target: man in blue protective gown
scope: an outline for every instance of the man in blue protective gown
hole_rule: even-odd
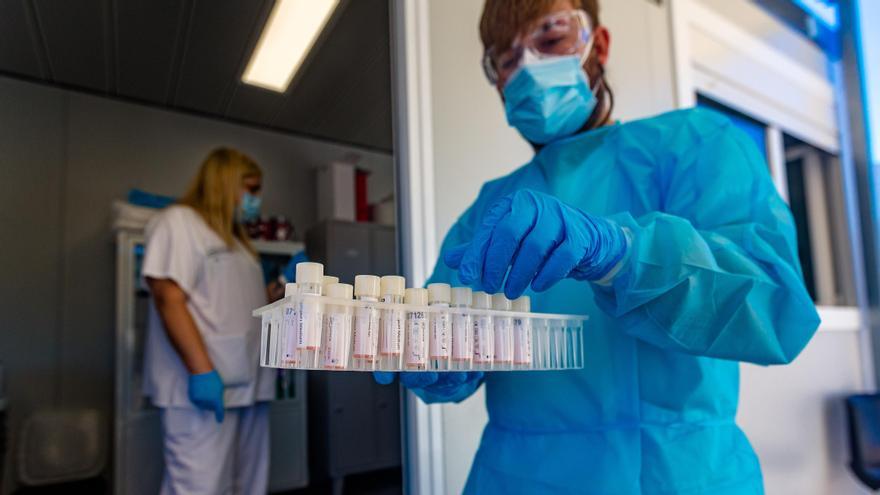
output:
[[[820,321],[802,282],[792,216],[772,185],[766,163],[752,142],[721,115],[703,109],[683,110],[624,124],[611,120],[612,98],[602,70],[608,56],[609,34],[599,23],[596,0],[487,0],[481,23],[485,72],[500,92],[508,120],[535,148],[534,160],[509,175],[485,184],[476,200],[447,234],[432,281],[469,286],[492,293],[503,290],[509,298],[530,294],[534,312],[588,314],[584,370],[557,372],[479,373],[403,373],[400,380],[427,402],[457,402],[485,383],[489,419],[464,492],[469,493],[708,494],[712,495],[763,493],[760,464],[746,436],[736,425],[739,361],[779,365],[795,359],[814,333]],[[394,375],[379,373],[376,379],[389,383]]]

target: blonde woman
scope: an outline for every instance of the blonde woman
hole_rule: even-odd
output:
[[[259,322],[251,316],[251,309],[266,304],[267,296],[259,263],[240,222],[259,214],[262,173],[255,161],[234,149],[221,148],[209,153],[181,201],[161,212],[148,226],[143,272],[152,294],[145,358],[145,393],[161,411],[164,440],[165,469],[162,494],[267,493],[269,447],[268,402],[274,395],[274,373],[258,367],[259,343]]]

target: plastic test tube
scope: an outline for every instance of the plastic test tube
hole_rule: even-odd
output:
[[[528,369],[532,367],[532,330],[531,319],[527,317],[515,317],[513,320],[513,339],[514,349],[513,360],[514,367],[524,369]],[[512,310],[518,312],[531,312],[529,296],[521,296],[512,302]]]
[[[380,318],[378,310],[372,305],[355,308],[353,338],[353,368],[357,370],[374,370],[377,348]],[[364,302],[378,302],[380,290],[380,277],[369,275],[359,275],[355,277],[354,291],[355,299]]]
[[[478,313],[473,315],[473,343],[474,369],[493,370],[494,350],[493,320],[491,315],[483,313]],[[472,308],[480,310],[487,310],[492,308],[492,299],[490,295],[482,291],[472,293]]]
[[[427,285],[429,305],[441,310],[430,312],[429,349],[430,369],[441,370],[449,370],[449,343],[450,317],[448,309],[451,301],[451,286],[444,283],[434,283]]]
[[[297,339],[298,366],[311,369],[319,367],[321,335],[323,323],[321,302],[318,298],[302,297],[297,305],[298,317]],[[296,281],[300,296],[306,295],[321,296],[321,284],[323,280],[323,265],[319,263],[304,262],[296,264]]]
[[[351,328],[351,307],[346,305],[334,304],[332,300],[328,300],[324,311],[323,347],[322,351],[323,357],[323,369],[344,369],[348,368]],[[329,298],[333,299],[352,300],[353,288],[351,284],[331,283],[324,286],[325,295]]]
[[[380,355],[379,369],[386,370],[400,370],[402,366],[403,342],[404,336],[405,312],[402,307],[397,308],[383,309],[381,314]],[[405,280],[403,276],[381,276],[380,283],[381,302],[391,304],[403,304],[405,292]]]
[[[297,305],[293,303],[285,303],[281,308],[279,314],[281,318],[279,322],[276,343],[272,351],[276,364],[285,367],[292,367],[297,365],[297,350],[296,343],[298,339],[297,332],[297,324],[298,318]],[[299,293],[298,285],[295,283],[287,283],[285,286],[285,298],[293,296]]]
[[[339,283],[339,278],[334,276],[330,276],[324,275],[322,278],[321,287],[322,291],[322,295],[327,295],[327,290],[328,286],[335,283]]]
[[[272,367],[283,366],[283,358],[285,347],[282,330],[282,326],[284,306],[263,312],[261,319],[261,341],[260,362],[262,366],[267,366]],[[288,283],[285,287],[285,297],[286,297],[296,292],[296,283]]]
[[[417,308],[412,308],[406,314],[405,355],[405,365],[407,369],[416,370],[425,370],[427,366],[428,340],[428,312]],[[428,289],[410,288],[405,290],[405,304],[413,306],[428,306]]]
[[[329,285],[336,283],[339,283],[339,278],[334,276],[323,275],[321,282],[321,295],[326,297]],[[329,322],[325,314],[322,319],[321,340],[322,347],[326,339],[327,329]],[[323,350],[319,350],[319,354],[323,357]],[[319,356],[319,361],[324,358]],[[323,365],[320,361],[318,364]]]
[[[263,312],[261,319],[261,341],[260,362],[262,366],[275,367],[284,365],[283,357],[285,348],[283,330],[282,326],[284,307],[282,306]],[[285,297],[296,291],[296,284],[290,283],[285,285]]]
[[[451,341],[451,368],[458,370],[471,370],[473,365],[473,346],[471,322],[471,315],[465,312],[458,312],[457,309],[469,308],[472,300],[472,289],[465,287],[454,287],[451,291],[452,308],[451,313],[452,324]]]
[[[275,362],[271,362],[271,349],[274,339],[272,334],[271,319],[271,311],[267,311],[261,314],[260,366],[274,366]]]
[[[496,369],[512,369],[514,348],[513,337],[513,317],[496,315],[494,318],[494,361]],[[502,293],[497,293],[492,295],[492,306],[494,310],[501,311],[510,311],[512,306],[511,301]]]

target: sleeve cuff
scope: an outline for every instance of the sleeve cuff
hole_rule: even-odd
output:
[[[592,282],[595,284],[605,287],[610,286],[613,282],[616,276],[621,272],[628,262],[630,257],[630,248],[632,244],[632,233],[630,229],[626,227],[621,227],[626,241],[625,254],[617,264],[604,276],[600,279]]]

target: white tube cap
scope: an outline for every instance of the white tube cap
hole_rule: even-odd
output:
[[[339,278],[334,276],[330,276],[324,275],[322,278],[322,286],[328,286],[335,283],[339,283]]]
[[[472,307],[476,309],[492,309],[492,296],[485,292],[481,291],[477,291],[472,293]]]
[[[387,276],[382,276],[380,280],[380,293],[384,296],[386,295],[399,296],[403,297],[405,293],[405,278],[401,276],[389,275]]]
[[[451,300],[453,305],[458,306],[465,306],[470,307],[472,300],[472,289],[467,287],[455,287],[451,289]]]
[[[285,285],[285,290],[284,297],[288,297],[296,294],[298,290],[298,287],[296,283],[288,283],[286,284]]]
[[[512,307],[513,311],[524,312],[531,312],[530,300],[530,296],[522,296],[512,301]]]
[[[344,299],[348,300],[352,299],[353,291],[353,286],[349,284],[339,283],[331,283],[325,287],[326,296],[331,298]]]
[[[433,283],[426,286],[429,294],[429,304],[442,303],[450,304],[451,300],[451,288],[449,284],[441,283]]]
[[[357,296],[378,298],[380,294],[380,279],[378,276],[370,275],[358,275],[355,277],[354,290],[354,295]]]
[[[506,297],[503,293],[497,293],[492,295],[492,306],[494,310],[502,310],[507,311],[511,310],[511,300]]]
[[[424,306],[428,305],[428,290],[421,288],[407,288],[405,291],[405,303],[408,304],[420,306]]]
[[[319,263],[309,262],[301,262],[296,264],[296,283],[301,285],[309,283],[314,284],[321,284],[323,277],[323,265]]]

